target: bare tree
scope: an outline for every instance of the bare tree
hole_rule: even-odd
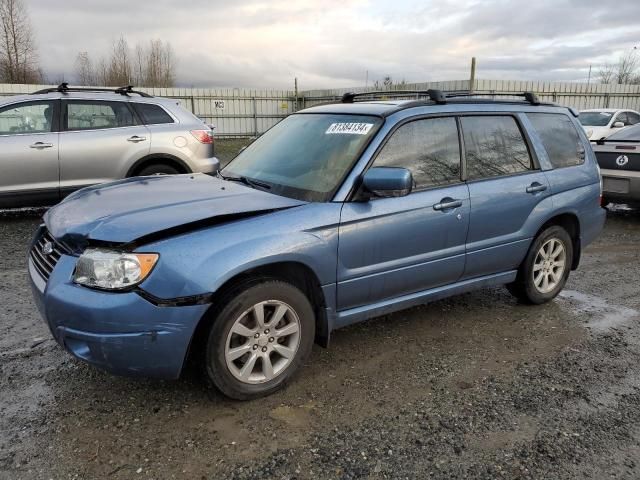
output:
[[[608,84],[636,84],[640,83],[640,74],[639,70],[640,64],[640,59],[636,49],[632,49],[621,55],[615,64],[607,63],[600,67],[599,74],[600,82]]]
[[[97,73],[91,60],[87,52],[80,52],[77,56],[75,61],[77,84],[85,86],[98,84]]]
[[[619,58],[617,65],[615,80],[619,84],[630,84],[635,75],[640,62],[636,50],[630,50]]]
[[[133,78],[133,70],[130,57],[131,55],[128,43],[124,36],[121,36],[112,46],[112,50],[110,59],[108,63],[108,72],[105,84],[113,86],[122,86],[131,85]]]
[[[121,86],[133,84],[140,86],[157,87],[172,87],[175,83],[175,64],[173,51],[171,45],[160,40],[151,40],[147,47],[138,44],[133,51],[129,48],[128,42],[123,36],[113,43],[110,55],[94,65],[86,52],[79,53],[76,62],[76,71],[77,81],[82,84],[90,84],[110,86]]]
[[[615,75],[615,66],[609,63],[606,63],[600,67],[598,74],[599,79],[600,83],[604,84],[608,84],[612,83]]]
[[[146,67],[144,79],[144,85],[152,87],[171,87],[174,83],[174,70],[173,53],[170,44],[164,43],[160,40],[152,40],[148,48],[145,53],[146,59]]]
[[[7,83],[38,83],[41,79],[41,72],[38,66],[37,53],[27,10],[22,0],[0,0],[0,81]]]

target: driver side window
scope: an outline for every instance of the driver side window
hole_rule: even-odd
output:
[[[415,120],[405,124],[398,128],[387,141],[373,163],[373,167],[402,167],[411,171],[415,185],[414,191],[427,188],[461,182],[461,162],[457,124],[455,118],[450,117]]]
[[[33,133],[44,133],[52,131],[54,107],[53,102],[45,102],[33,102],[18,104],[14,104],[0,109],[0,135],[30,134]]]

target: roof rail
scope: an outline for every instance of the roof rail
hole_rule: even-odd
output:
[[[376,96],[404,96],[413,95],[417,98],[421,96],[428,96],[433,101],[440,104],[446,103],[446,99],[440,90],[430,89],[425,91],[421,90],[400,90],[382,91],[362,92],[358,93],[348,92],[343,94],[341,101],[343,103],[354,103],[354,100],[359,97]]]
[[[480,92],[482,93],[474,92],[465,92],[447,93],[445,98],[468,97],[472,97],[489,96],[493,97],[498,96],[524,97],[525,101],[533,105],[540,105],[541,103],[535,92],[526,91],[524,92]]]
[[[500,96],[523,97],[525,101],[533,105],[540,105],[541,103],[536,94],[532,92],[498,92],[480,93],[467,91],[457,92],[445,92],[435,89],[427,90],[403,90],[381,91],[355,93],[349,92],[342,95],[341,103],[353,103],[356,98],[361,97],[371,97],[382,96],[386,97],[414,95],[416,99],[420,97],[426,97],[438,104],[446,104],[448,99],[453,99],[465,97],[481,97],[488,96],[493,97]]]
[[[119,94],[124,96],[128,96],[131,94],[136,94],[142,97],[149,98],[153,96],[143,92],[134,90],[134,87],[130,85],[113,89],[107,88],[81,87],[70,87],[66,81],[56,87],[39,90],[32,93],[32,95],[52,93],[55,92],[63,93],[76,92],[107,92]]]

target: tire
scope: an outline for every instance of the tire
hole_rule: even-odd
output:
[[[545,303],[555,298],[564,287],[570,273],[573,256],[573,243],[571,237],[565,229],[559,226],[551,226],[540,233],[533,242],[524,260],[519,268],[516,280],[512,283],[507,285],[507,289],[522,303],[535,304]],[[552,254],[557,251],[558,245],[563,249],[557,256],[547,259],[543,258],[544,252],[543,247],[550,249]]]
[[[145,167],[138,172],[136,176],[166,175],[173,175],[182,173],[172,166],[164,164],[153,164]]]
[[[205,356],[206,373],[210,381],[226,396],[239,400],[248,400],[268,395],[282,388],[301,367],[311,352],[315,333],[315,317],[313,308],[305,294],[291,284],[277,280],[266,279],[242,284],[228,293],[214,319],[208,335]],[[263,322],[259,322],[260,314],[254,312],[262,312]]]

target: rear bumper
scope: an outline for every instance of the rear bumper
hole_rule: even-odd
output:
[[[214,173],[218,171],[220,166],[219,160],[215,157],[209,157],[211,158],[194,159],[196,158],[190,160],[191,165],[190,166],[194,173]]]
[[[29,259],[29,271],[34,299],[54,338],[62,347],[77,358],[115,374],[175,379],[180,375],[195,328],[207,309],[207,305],[172,307],[161,307],[153,305],[134,292],[120,293],[101,292],[72,284],[71,277],[75,263],[75,258],[63,255],[46,284]]]
[[[602,169],[601,173],[603,180],[603,194],[607,199],[612,200],[625,202],[640,203],[640,171],[629,171]]]

